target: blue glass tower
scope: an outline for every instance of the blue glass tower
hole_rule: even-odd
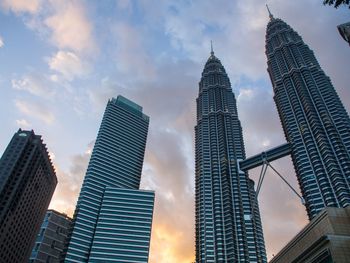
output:
[[[98,134],[83,184],[73,219],[73,227],[65,257],[65,262],[148,262],[148,257],[154,201],[154,192],[138,190],[140,181],[149,122],[149,117],[142,113],[142,107],[119,95],[117,99],[113,99],[108,102]]]
[[[266,39],[266,52],[268,68],[274,92],[274,98],[286,138],[292,148],[291,155],[303,197],[305,200],[307,213],[310,219],[314,218],[324,207],[347,207],[350,203],[350,119],[329,78],[321,68],[313,52],[304,42],[297,32],[281,19],[274,18],[270,12],[270,21],[267,26]]]
[[[151,229],[154,203],[154,196],[153,192],[138,190],[123,189],[114,187],[107,187],[104,196],[100,211],[90,255],[89,262],[148,262]]]
[[[229,79],[220,61],[212,52],[205,65],[199,85],[199,94],[197,100],[197,124],[195,128],[195,140],[196,204],[196,263],[221,262],[267,262],[259,211],[254,188],[254,183],[248,178],[248,174],[240,170],[239,161],[245,159],[245,152],[241,126],[238,116],[236,102]]]

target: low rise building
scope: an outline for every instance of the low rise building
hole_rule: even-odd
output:
[[[334,262],[339,263],[344,263],[349,262],[350,256],[350,207],[343,208],[327,207],[321,212],[295,236],[269,263],[330,263]]]
[[[48,210],[42,224],[34,245],[30,259],[31,263],[43,262],[48,263],[55,263],[60,261],[60,256],[64,248],[65,242],[71,222],[71,218],[70,218],[65,214],[58,212],[54,210]]]

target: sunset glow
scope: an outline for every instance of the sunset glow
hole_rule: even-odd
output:
[[[221,0],[216,1],[206,0],[155,0],[113,0],[95,1],[71,0],[0,0],[0,90],[1,94],[0,113],[1,126],[0,141],[0,154],[4,151],[11,137],[19,128],[33,130],[42,136],[47,146],[59,180],[50,207],[72,216],[106,105],[108,100],[120,94],[139,104],[150,118],[141,185],[141,189],[150,189],[156,192],[150,253],[150,263],[191,263],[195,261],[194,154],[194,128],[196,121],[196,98],[198,94],[198,85],[204,65],[210,54],[210,40],[213,40],[215,54],[221,61],[229,76],[238,106],[247,156],[253,155],[283,143],[285,139],[273,98],[271,83],[266,69],[265,42],[266,26],[269,18],[264,1],[254,0],[239,1]],[[297,30],[314,52],[327,75],[329,75],[346,109],[350,111],[349,66],[350,49],[347,44],[339,35],[336,26],[349,20],[349,10],[344,7],[337,9],[322,5],[322,0],[268,0],[269,5],[276,17],[281,17]],[[268,258],[277,253],[308,221],[305,209],[298,198],[272,171],[268,170],[259,198],[259,203]],[[286,157],[275,162],[273,166],[280,171],[297,190],[298,186],[290,158]],[[257,182],[261,168],[256,168],[249,173],[251,178]]]

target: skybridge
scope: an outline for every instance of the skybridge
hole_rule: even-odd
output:
[[[239,164],[240,170],[244,171],[248,171],[249,170],[257,167],[263,165],[264,162],[271,162],[289,155],[291,152],[291,147],[289,143],[286,143],[269,150],[253,156],[244,160],[239,162]]]
[[[303,205],[305,202],[303,198],[288,182],[270,163],[275,160],[282,158],[291,154],[291,143],[286,143],[248,158],[239,162],[239,166],[240,170],[244,172],[257,167],[262,166],[257,186],[256,192],[256,196],[258,196],[268,167],[270,167],[288,186],[300,199]]]

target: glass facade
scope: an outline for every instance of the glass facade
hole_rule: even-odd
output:
[[[267,26],[266,41],[266,50],[268,69],[273,87],[275,101],[287,141],[291,143],[292,151],[291,155],[303,197],[306,203],[306,209],[310,220],[315,217],[324,207],[347,207],[350,203],[350,119],[329,78],[321,68],[313,52],[293,29],[281,19],[277,19],[270,15],[270,21]]]
[[[137,262],[148,262],[149,246],[153,213],[154,197],[154,192],[137,190],[114,188],[116,187],[107,187],[104,196],[94,237],[90,255],[89,262]]]
[[[104,210],[106,205],[111,203],[111,197],[112,189],[121,189],[137,191],[139,187],[144,155],[149,122],[149,117],[142,113],[142,107],[121,96],[110,100],[107,105],[94,147],[83,184],[73,219],[73,228],[69,238],[69,242],[65,257],[65,262],[92,262],[92,255],[96,260],[99,248],[94,241],[95,235],[102,234],[100,224],[105,218]],[[144,227],[150,230],[143,232],[146,238],[149,246],[151,223],[148,221],[144,221]],[[111,255],[116,255],[116,259],[112,257],[108,259],[117,262],[127,262],[117,260],[117,252],[110,247]],[[137,250],[136,252],[148,253],[148,247]],[[116,205],[118,204],[118,194],[116,194],[113,199]],[[130,212],[135,208],[132,202],[130,202]],[[118,226],[116,225],[110,228],[118,232]],[[153,195],[153,192],[148,192],[149,195]],[[124,209],[128,210],[127,206]]]
[[[196,263],[213,262],[267,262],[260,217],[253,184],[249,178],[247,173],[240,171],[238,161],[245,159],[245,152],[241,126],[238,116],[236,102],[229,79],[219,59],[212,52],[204,68],[199,85],[199,94],[197,100],[197,124],[195,128],[195,136],[196,206]]]

